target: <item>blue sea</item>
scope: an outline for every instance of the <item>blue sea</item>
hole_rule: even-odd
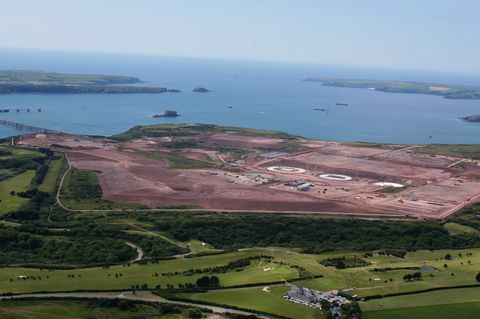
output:
[[[430,95],[385,93],[362,89],[324,87],[320,83],[306,82],[301,79],[313,76],[348,78],[359,78],[422,81],[459,84],[480,85],[480,76],[468,75],[299,64],[164,57],[19,50],[2,49],[0,53],[0,69],[32,69],[56,72],[92,73],[135,76],[146,82],[141,85],[156,86],[180,89],[183,93],[109,95],[105,94],[76,94],[72,95],[28,94],[0,95],[0,108],[41,108],[42,112],[0,114],[0,118],[22,123],[73,133],[99,135],[110,135],[119,133],[137,125],[164,123],[207,123],[282,131],[315,139],[339,141],[360,141],[402,143],[480,143],[480,124],[462,122],[459,117],[480,113],[480,100],[450,100]],[[177,118],[151,118],[155,115],[168,109],[176,110],[182,115]],[[21,134],[13,128],[0,126],[0,137]],[[212,91],[204,94],[191,92],[194,87],[205,87]],[[325,108],[326,112],[314,111],[313,108]],[[349,106],[339,106],[335,103],[347,103]]]

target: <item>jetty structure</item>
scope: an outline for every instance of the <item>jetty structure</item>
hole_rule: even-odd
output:
[[[0,113],[7,113],[14,112],[18,113],[23,112],[31,112],[32,109],[30,108],[0,108]],[[37,112],[42,112],[42,110],[41,108],[37,108]]]
[[[38,133],[53,134],[63,133],[63,132],[55,130],[40,127],[31,125],[24,124],[12,121],[6,120],[1,120],[0,118],[0,125],[6,126],[13,127],[17,130],[22,131],[26,131]]]

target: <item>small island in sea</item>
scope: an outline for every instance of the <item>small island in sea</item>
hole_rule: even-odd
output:
[[[201,93],[207,93],[211,91],[203,87],[198,87],[194,89],[193,88],[192,92]]]
[[[143,82],[139,78],[130,76],[108,75],[86,74],[74,74],[54,73],[32,70],[0,70],[0,94],[27,93],[71,94],[86,93],[107,93],[111,94],[132,93],[166,93],[164,92],[177,93],[181,90],[159,87],[154,87],[134,86],[129,84],[135,84]]]
[[[319,82],[324,86],[355,88],[364,88],[378,91],[396,93],[410,93],[436,95],[442,96],[449,99],[480,99],[480,86],[472,86],[445,84],[403,81],[369,80],[371,79],[344,79],[321,77],[311,77],[304,79],[304,81]]]
[[[153,115],[154,118],[165,117],[176,117],[180,116],[177,111],[171,110],[165,110],[163,114],[159,114]]]
[[[480,114],[475,115],[468,116],[461,118],[463,121],[470,122],[480,122]]]

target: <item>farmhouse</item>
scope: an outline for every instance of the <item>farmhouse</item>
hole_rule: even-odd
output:
[[[294,303],[301,304],[310,307],[321,308],[321,300],[326,301],[337,307],[343,304],[351,302],[349,300],[341,296],[338,296],[335,291],[323,292],[315,290],[301,286],[292,285],[290,291],[283,296],[284,299]]]

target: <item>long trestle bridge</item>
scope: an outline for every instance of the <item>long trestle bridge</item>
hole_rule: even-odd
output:
[[[63,132],[55,130],[39,127],[37,126],[24,124],[12,121],[6,120],[1,120],[0,118],[0,125],[12,127],[20,131],[28,131],[34,133],[41,133],[50,134],[63,133]]]

